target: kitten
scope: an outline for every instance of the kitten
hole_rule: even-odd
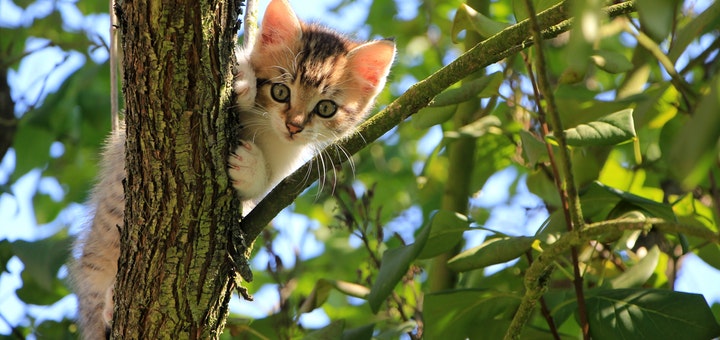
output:
[[[324,27],[300,22],[286,0],[270,0],[254,47],[237,51],[238,63],[233,88],[240,113],[241,128],[239,145],[229,157],[229,175],[246,209],[250,208],[276,184],[300,165],[304,154],[311,153],[347,134],[364,118],[375,97],[383,87],[395,54],[394,42],[383,40],[361,43],[352,41]],[[89,230],[82,232],[77,244],[83,251],[71,270],[79,302],[79,322],[85,339],[104,339],[113,315],[113,291],[120,249],[119,228],[123,226],[124,208],[124,196],[122,181],[125,177],[125,133],[122,129],[110,136],[102,158],[99,179],[91,196],[95,211]]]

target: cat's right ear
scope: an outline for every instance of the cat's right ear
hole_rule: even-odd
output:
[[[259,34],[259,44],[261,48],[286,46],[294,44],[302,36],[301,26],[299,20],[287,1],[288,0],[271,0],[265,12]]]

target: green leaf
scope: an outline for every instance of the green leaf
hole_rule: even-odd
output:
[[[536,238],[530,237],[522,237],[517,237],[497,238],[489,240],[478,246],[464,251],[452,258],[448,262],[448,267],[452,270],[462,272],[486,267],[491,265],[508,262],[520,256],[530,249]]]
[[[577,2],[570,6],[575,23],[570,32],[567,47],[564,51],[567,67],[561,75],[561,83],[578,83],[584,78],[591,60],[593,48],[597,43],[601,36],[600,31],[600,27],[604,14],[601,9],[602,5],[602,1],[598,0],[588,0]]]
[[[341,339],[345,325],[345,320],[334,320],[328,325],[320,329],[310,332],[302,339],[307,340],[318,340]]]
[[[556,186],[552,179],[550,178],[548,173],[542,170],[537,170],[529,173],[526,181],[529,191],[540,197],[550,207],[559,207],[562,205],[560,195]]]
[[[609,73],[615,74],[619,73],[623,73],[630,70],[635,66],[622,54],[614,51],[606,50],[598,50],[591,57],[594,63],[601,69]]]
[[[701,98],[696,110],[690,118],[675,135],[675,139],[669,152],[668,162],[673,165],[669,168],[674,177],[681,182],[685,189],[692,190],[695,186],[706,178],[708,170],[715,164],[718,156],[718,143],[720,139],[720,94],[720,76],[716,76],[711,82],[710,90]]]
[[[597,339],[710,339],[720,335],[720,328],[702,295],[663,290],[645,289],[621,289],[617,290],[597,290],[588,293],[586,301],[591,337]]]
[[[8,240],[4,239],[0,241],[0,274],[7,272],[7,263],[14,255],[12,248],[12,244]]]
[[[489,132],[494,128],[500,127],[501,123],[499,118],[495,116],[489,115],[490,116],[485,116],[471,123],[461,127],[456,131],[446,131],[444,135],[446,138],[453,139],[465,137],[478,138],[484,135]]]
[[[539,163],[549,161],[549,157],[545,143],[534,135],[529,132],[525,130],[521,130],[519,133],[522,143],[523,153],[528,161],[529,165],[533,166]]]
[[[689,22],[678,30],[668,53],[668,57],[671,61],[675,62],[686,49],[689,44],[703,34],[712,29],[715,29],[720,23],[720,2],[714,1],[706,10],[696,17],[692,18]]]
[[[431,213],[429,224],[430,224],[430,234],[427,242],[418,257],[418,259],[424,259],[431,258],[448,251],[454,248],[463,238],[463,233],[469,228],[469,222],[466,216],[455,212],[444,210],[440,210],[435,212]]]
[[[0,41],[0,55],[3,61],[3,67],[17,67],[22,59],[21,57],[24,51],[25,44],[27,37],[27,29],[22,27],[13,28],[11,29],[3,27],[0,27],[0,34],[3,38]],[[13,60],[15,62],[8,63]]]
[[[601,118],[596,121],[585,124],[581,124],[573,128],[565,130],[566,139],[569,146],[582,146],[615,145],[629,140],[636,136],[632,115],[632,109],[626,109]]]
[[[519,297],[505,293],[487,290],[469,289],[457,289],[450,291],[425,294],[423,307],[425,326],[425,337],[429,339],[458,339],[473,338],[478,335],[478,326],[482,324],[483,338],[492,339],[502,338],[507,325],[505,319],[509,319],[521,301]],[[504,325],[490,333],[490,328],[497,323]]]
[[[517,23],[528,18],[528,14],[526,5],[525,0],[513,0],[512,3],[513,11]],[[540,13],[542,11],[547,9],[560,2],[562,0],[532,0],[535,8],[536,13]]]
[[[45,38],[51,41],[53,45],[61,47],[64,51],[71,50],[84,52],[90,49],[91,43],[84,30],[74,31],[59,29],[64,26],[62,15],[59,10],[55,10],[43,18],[35,19],[32,24],[28,29],[28,36],[40,37]]]
[[[16,163],[14,171],[12,175],[13,181],[35,168],[44,167],[50,159],[49,153],[51,144],[55,141],[55,136],[48,130],[24,124],[20,124],[15,137],[15,142],[13,146],[16,152]]]
[[[619,214],[632,210],[638,209],[644,212],[648,216],[660,218],[670,221],[675,221],[676,217],[672,209],[669,205],[644,198],[615,188],[610,187],[596,181],[589,185],[587,189],[581,194],[581,201],[583,208],[583,215],[588,218],[596,219],[605,219],[608,215],[616,206],[622,202],[627,204],[624,211],[614,211]]]
[[[316,283],[311,292],[303,302],[298,311],[301,314],[310,312],[319,307],[326,302],[332,289],[335,289],[346,295],[361,298],[366,298],[369,293],[369,289],[367,287],[357,284],[344,281],[323,279],[319,279]]]
[[[597,92],[589,90],[585,86],[561,84],[554,92],[559,113],[565,129],[571,128],[581,124],[595,121],[607,115],[611,112],[615,112],[634,107],[640,100],[649,100],[644,96],[637,96],[630,98],[612,101],[606,101],[596,100]]]
[[[382,263],[379,272],[368,296],[368,301],[373,313],[377,313],[385,300],[390,294],[398,283],[407,272],[411,263],[416,259],[424,247],[429,235],[430,229],[429,225],[425,225],[420,230],[413,244],[385,251],[382,257]]]
[[[418,129],[425,129],[438,124],[441,124],[451,119],[454,115],[458,105],[451,105],[449,106],[441,106],[435,107],[429,106],[419,110],[412,118],[411,121],[414,127]]]
[[[372,340],[373,334],[375,327],[374,323],[351,329],[345,330],[342,335],[342,340]]]
[[[79,337],[77,329],[77,325],[75,320],[64,319],[60,321],[48,320],[43,321],[38,325],[36,323],[34,333],[38,339],[54,339],[58,340],[65,339],[65,340],[78,339]]]
[[[53,291],[55,288],[54,284],[57,280],[57,274],[60,267],[66,263],[70,252],[71,240],[64,230],[50,237],[37,241],[31,242],[20,240],[12,242],[12,248],[14,253],[23,263],[25,267],[23,274],[33,278],[35,282],[46,291]]]
[[[678,0],[636,0],[636,5],[642,28],[657,42],[664,40],[670,34],[679,2]]]
[[[652,275],[658,263],[660,256],[660,249],[655,245],[645,256],[628,270],[624,272],[610,281],[610,286],[614,289],[641,287]]]
[[[66,205],[66,203],[61,201],[57,201],[51,198],[50,195],[37,192],[32,198],[33,205],[33,209],[35,213],[36,222],[39,224],[45,224],[50,222],[54,220]]]
[[[697,255],[705,262],[709,265],[719,270],[720,270],[720,245],[712,243],[706,245],[702,247],[697,250]],[[705,239],[700,241],[704,243]]]
[[[463,82],[460,87],[449,89],[437,95],[429,105],[429,106],[434,107],[446,106],[458,104],[476,98],[486,98],[497,94],[499,87],[504,79],[502,72],[497,72],[484,76],[467,82]]]
[[[476,11],[476,10],[466,4],[461,4],[457,11],[452,25],[451,36],[454,43],[458,43],[457,35],[464,30],[471,30],[476,32],[484,38],[487,38],[494,35],[510,25],[506,23],[497,22]]]
[[[16,290],[16,294],[20,300],[28,304],[41,305],[51,305],[58,301],[70,293],[61,280],[54,277],[46,281],[39,281],[34,273],[35,271],[26,266],[26,268],[22,271],[21,275],[23,286]]]

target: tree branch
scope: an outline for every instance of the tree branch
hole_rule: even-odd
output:
[[[431,102],[432,98],[451,85],[462,79],[468,74],[508,57],[532,45],[532,40],[526,36],[530,29],[528,19],[511,26],[482,42],[430,76],[414,85],[384,109],[360,126],[354,134],[328,147],[314,159],[304,165],[294,173],[278,184],[241,222],[245,240],[250,243],[255,240],[264,227],[285,207],[289,205],[302,191],[313,183],[320,176],[310,168],[317,161],[333,162],[340,165],[345,159],[345,155],[336,151],[338,145],[350,154],[354,154],[376,139]],[[568,30],[571,23],[569,19],[569,5],[563,2],[537,14],[538,24],[542,29],[544,38],[552,38]],[[612,17],[628,13],[634,11],[634,4],[630,1],[606,7],[605,12]]]
[[[258,11],[255,0],[246,0],[246,4],[244,18],[244,31],[243,46],[247,48],[251,48],[255,43],[258,27],[257,18],[258,20]]]
[[[573,247],[581,245],[602,235],[631,230],[648,230],[652,227],[661,232],[670,233],[679,233],[704,239],[714,243],[720,243],[720,235],[708,229],[694,225],[671,222],[659,218],[637,219],[620,218],[589,224],[580,230],[576,229],[563,235],[558,241],[545,248],[540,256],[528,268],[525,275],[526,292],[506,334],[504,339],[518,339],[525,324],[530,317],[537,302],[547,289],[546,283],[552,271],[555,261]]]
[[[546,142],[555,175],[555,182],[560,195],[568,231],[582,228],[584,223],[580,201],[575,182],[564,130],[555,101],[554,95],[548,77],[548,73],[545,62],[544,50],[542,44],[542,33],[537,21],[534,7],[531,0],[525,0],[528,16],[531,23],[531,30],[534,40],[537,45],[535,49],[536,55],[537,86],[546,104],[546,110],[539,110],[543,122],[548,121],[550,125],[558,143],[558,157],[554,159],[551,146]],[[573,282],[577,300],[580,325],[584,339],[589,340],[589,326],[587,318],[583,288],[583,278],[580,271],[577,248],[570,248],[574,277]],[[537,104],[540,108],[541,98],[537,97]],[[553,162],[557,159],[557,163]]]

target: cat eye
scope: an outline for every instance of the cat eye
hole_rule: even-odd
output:
[[[271,90],[271,95],[274,100],[278,102],[285,103],[290,101],[290,90],[288,86],[284,84],[280,83],[276,83],[272,85]]]
[[[333,116],[337,111],[337,106],[333,101],[329,100],[321,100],[316,106],[314,110],[314,113],[324,118],[329,118]]]

